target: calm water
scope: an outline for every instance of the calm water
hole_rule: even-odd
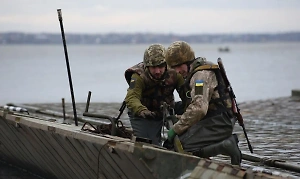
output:
[[[225,44],[232,50],[228,53],[224,53],[218,52],[218,48],[226,45],[222,44],[191,44],[195,51],[197,56],[203,56],[211,61],[216,62],[217,58],[222,57],[227,73],[239,102],[287,96],[291,95],[291,90],[296,88],[300,89],[300,72],[299,68],[300,64],[300,43],[260,43],[258,44]],[[0,46],[0,79],[1,83],[0,88],[0,106],[10,102],[17,103],[38,103],[61,102],[61,98],[65,98],[66,102],[71,102],[70,91],[64,54],[63,45],[10,45],[8,46]],[[143,53],[148,44],[143,45],[101,45],[97,46],[87,45],[68,45],[68,51],[74,88],[76,102],[85,102],[87,97],[88,91],[92,91],[92,95],[91,102],[121,102],[125,97],[127,86],[124,76],[124,71],[129,67],[143,60]],[[0,164],[1,173],[12,173],[11,177],[29,176],[4,164]]]
[[[300,43],[261,43],[257,44],[225,44],[231,48],[231,52],[227,53],[218,52],[218,48],[225,45],[215,44],[191,44],[195,51],[197,56],[204,56],[211,61],[216,62],[218,57],[222,58],[229,78],[239,102],[253,100],[287,96],[291,95],[291,89],[300,88],[300,72],[299,68],[300,64]],[[11,45],[7,46],[0,46],[0,79],[1,83],[0,88],[0,105],[10,102],[19,103],[30,103],[61,102],[61,98],[65,98],[67,102],[71,102],[70,91],[63,47],[62,45]],[[125,96],[127,87],[124,76],[124,71],[129,67],[143,60],[143,52],[148,44],[143,45],[101,45],[97,46],[87,45],[68,45],[68,51],[76,102],[85,102],[87,97],[88,91],[92,91],[92,95],[91,102],[119,102],[123,100]]]

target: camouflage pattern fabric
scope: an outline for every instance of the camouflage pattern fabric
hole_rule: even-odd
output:
[[[166,62],[168,66],[172,68],[173,67],[187,62],[191,61],[195,59],[195,55],[194,52],[190,46],[186,42],[182,41],[175,41],[167,48],[166,53]]]
[[[218,83],[216,76],[214,72],[209,70],[204,70],[202,71],[197,71],[192,77],[189,84],[191,88],[190,96],[187,97],[191,99],[191,102],[186,109],[184,113],[180,116],[179,115],[179,120],[173,127],[175,132],[179,135],[181,134],[194,124],[199,120],[201,120],[206,114],[208,110],[209,103],[212,97],[217,98],[219,97],[218,91],[213,90],[217,87]],[[203,87],[203,94],[201,94],[195,95],[195,81],[197,80],[201,80],[204,82]]]
[[[171,107],[175,107],[175,102],[173,93],[176,88],[176,92],[180,92],[180,87],[184,84],[184,80],[182,76],[172,69],[169,69],[166,71],[162,80],[156,80],[152,79],[142,63],[140,63],[130,68],[125,71],[125,77],[129,85],[126,96],[125,101],[129,110],[133,113],[136,117],[142,110],[147,109],[153,112],[155,112],[158,119],[162,119],[162,113],[160,107],[163,102],[167,102]]]
[[[228,110],[229,116],[231,112],[231,101],[228,94],[222,86],[224,86],[223,79],[217,76],[219,71],[218,66],[208,61],[207,62],[205,58],[201,57],[195,60],[191,65],[192,70],[190,74],[187,78],[184,91],[187,96],[186,103],[186,109],[183,115],[177,117],[180,119],[179,122],[174,125],[174,130],[177,134],[181,134],[198,121],[202,119],[209,113],[219,110],[220,106]],[[204,82],[201,90],[201,94],[197,94],[198,89],[196,84],[200,81]],[[219,93],[218,87],[221,88],[221,96]],[[212,102],[216,100],[218,102]]]
[[[144,64],[146,67],[151,66],[158,66],[164,63],[165,63],[165,49],[162,45],[158,44],[152,44],[145,50],[144,55]]]

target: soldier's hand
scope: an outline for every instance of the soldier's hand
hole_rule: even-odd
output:
[[[168,141],[173,142],[174,139],[177,134],[176,133],[172,127],[168,132],[168,140],[167,138]]]
[[[143,118],[153,119],[157,116],[156,115],[155,113],[148,110],[144,110],[140,112],[139,116]]]

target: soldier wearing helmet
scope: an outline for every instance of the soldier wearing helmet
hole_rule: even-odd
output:
[[[177,116],[178,121],[168,132],[168,142],[173,141],[175,136],[178,135],[183,147],[185,151],[193,153],[195,155],[206,158],[220,154],[231,156],[231,163],[235,165],[240,165],[241,159],[241,153],[238,146],[238,141],[236,135],[232,134],[235,121],[233,115],[231,108],[231,100],[228,93],[225,88],[224,82],[220,73],[218,65],[212,63],[201,57],[195,58],[194,52],[188,43],[181,41],[175,41],[166,49],[166,62],[169,68],[175,69],[179,73],[185,78],[185,82],[183,86],[186,95],[187,101],[183,115]]]
[[[180,88],[183,84],[185,79],[173,69],[168,69],[165,60],[165,48],[160,44],[152,44],[145,50],[143,62],[133,66],[125,71],[125,78],[129,86],[125,100],[128,109],[128,113],[135,136],[139,137],[151,139],[153,144],[160,145],[161,139],[161,129],[163,125],[163,115],[160,109],[163,102],[167,102],[172,107],[174,108],[175,102],[173,93],[175,89],[179,92]]]

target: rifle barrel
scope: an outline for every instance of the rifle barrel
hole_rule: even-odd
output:
[[[248,146],[248,147],[251,153],[253,153],[253,149],[248,138],[245,127],[244,126],[243,124],[242,126],[243,130]]]

